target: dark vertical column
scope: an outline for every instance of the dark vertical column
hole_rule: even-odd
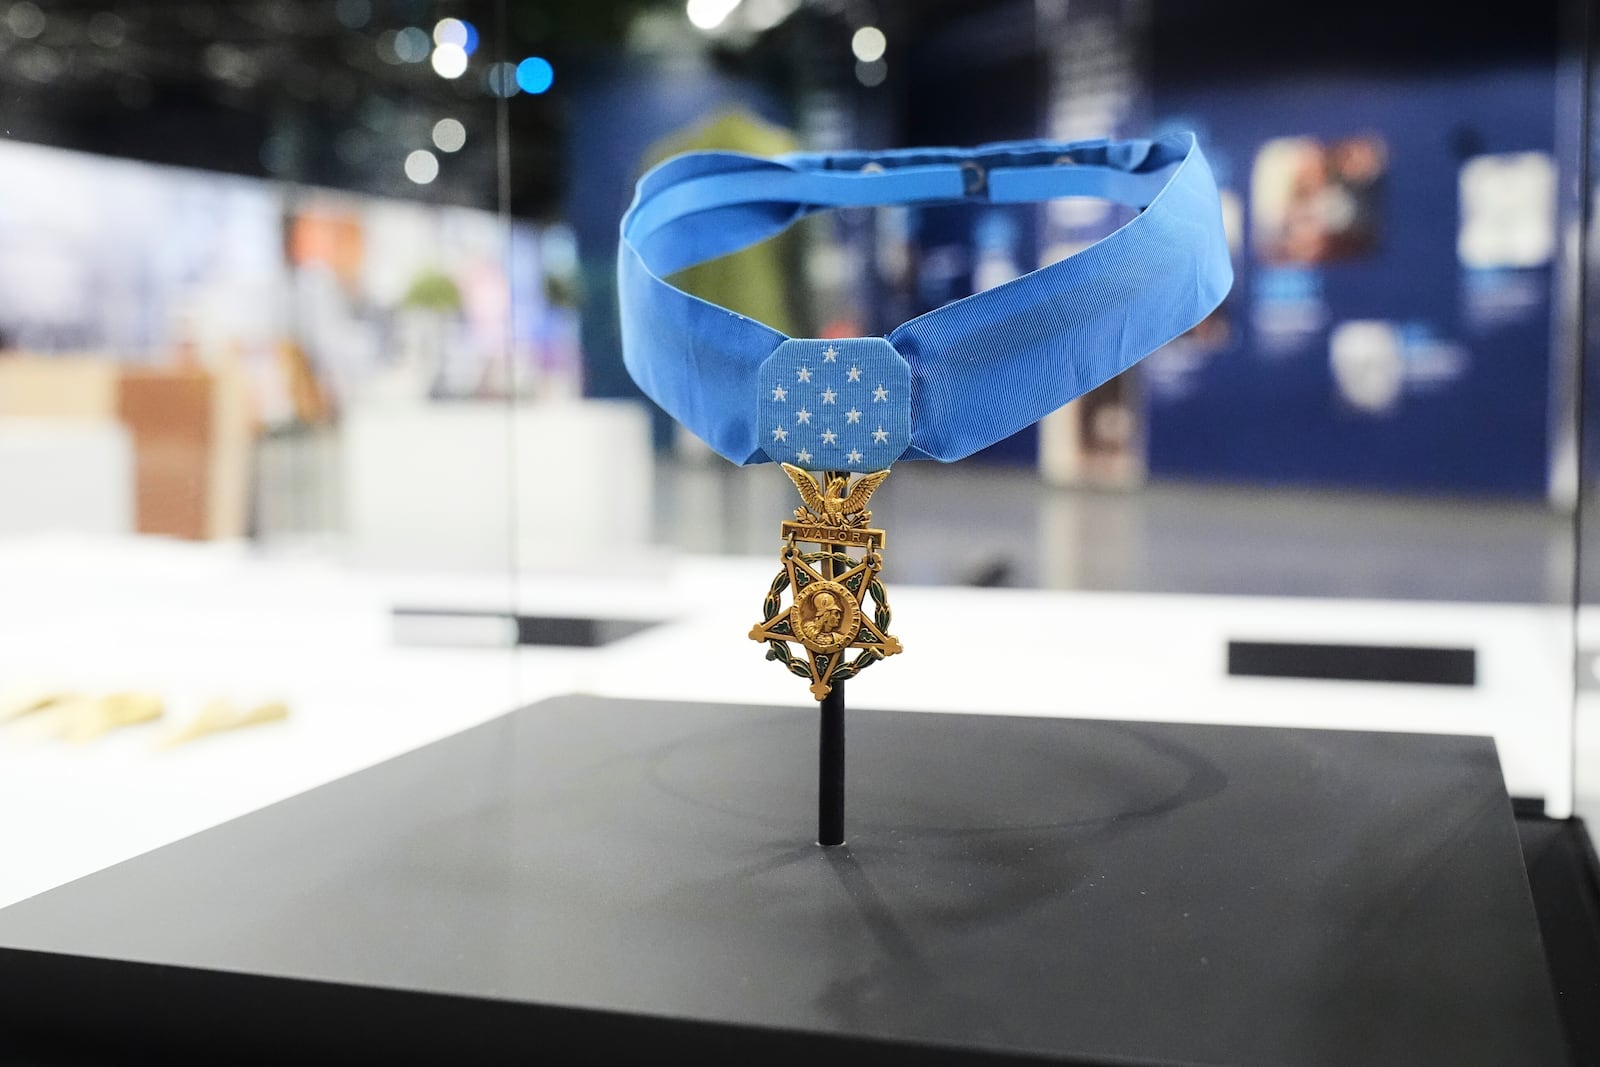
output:
[[[844,843],[845,769],[845,721],[844,682],[835,682],[828,696],[820,704],[818,803],[818,844],[822,846],[836,846]]]

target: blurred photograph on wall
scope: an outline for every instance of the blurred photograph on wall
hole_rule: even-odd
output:
[[[1381,234],[1382,183],[1387,163],[1387,148],[1381,137],[1362,134],[1326,143],[1310,136],[1278,137],[1263,144],[1255,158],[1252,176],[1252,223],[1257,257],[1267,264],[1315,264],[1360,258],[1377,250]]]

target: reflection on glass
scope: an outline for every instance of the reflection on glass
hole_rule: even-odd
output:
[[[333,3],[46,5],[23,1],[0,6],[5,55],[0,114],[0,608],[0,791],[39,805],[39,837],[12,843],[0,879],[1,905],[507,710],[518,698],[508,649],[452,652],[393,640],[397,608],[509,612],[513,501],[508,406],[516,393],[570,395],[581,378],[574,317],[580,283],[551,194],[556,168],[519,187],[512,217],[490,69],[503,59],[479,39],[503,37],[492,11],[440,21],[415,4]],[[524,96],[514,124],[528,144],[546,143],[551,103]]]
[[[1244,15],[1094,1],[943,7],[711,0],[656,5],[504,4],[387,2],[59,5],[18,0],[1,11],[0,178],[0,663],[28,663],[6,705],[69,718],[160,706],[170,727],[222,702],[239,714],[282,701],[289,718],[238,730],[239,808],[316,777],[272,777],[246,739],[285,736],[277,764],[342,773],[344,738],[367,737],[369,758],[562,689],[753,704],[781,698],[740,673],[749,613],[739,556],[770,560],[788,486],[769,469],[729,467],[641,402],[621,357],[615,283],[617,223],[641,174],[682,150],[788,153],[1197,130],[1218,176],[1237,284],[1224,305],[1132,371],[956,468],[905,462],[875,502],[898,538],[887,582],[926,586],[929,618],[948,616],[948,586],[1013,586],[1052,621],[1038,647],[992,678],[918,687],[917,611],[901,608],[910,662],[859,690],[862,703],[972,711],[976,702],[1033,712],[1494,734],[1510,792],[1562,815],[1571,801],[1572,496],[1587,516],[1593,465],[1562,422],[1574,402],[1568,255],[1579,155],[1555,21],[1537,13],[1483,37],[1463,15],[1411,49],[1374,4],[1357,4],[1317,39],[1271,39]],[[675,276],[673,283],[793,336],[866,337],[1085,250],[1132,217],[1092,197],[1032,207],[989,198],[817,213],[775,240]],[[1224,651],[1237,638],[1473,650],[1477,682],[1455,688],[1230,678]],[[467,618],[479,645],[506,646],[543,631],[531,619],[672,620],[587,661],[522,648],[521,690],[511,694],[507,652],[394,643],[393,616]],[[1579,713],[1578,805],[1596,804],[1595,731]],[[43,749],[0,726],[0,779]],[[233,751],[234,736],[207,736],[182,751]],[[727,669],[682,670],[714,652]],[[737,620],[720,648],[715,612]]]

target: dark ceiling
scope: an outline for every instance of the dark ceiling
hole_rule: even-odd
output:
[[[0,132],[17,139],[145,160],[493,208],[500,202],[498,121],[505,119],[510,203],[517,214],[537,216],[554,212],[561,187],[559,82],[566,61],[618,43],[638,11],[670,5],[659,0],[604,0],[543,4],[511,0],[23,0],[0,11]],[[407,62],[395,47],[396,35],[412,26],[411,44],[445,18],[465,20],[477,30],[477,46],[463,76],[442,78],[425,57]],[[546,56],[558,71],[551,92],[502,99],[491,92],[486,78],[493,63]],[[438,179],[423,188],[405,177],[406,154],[427,144],[434,123],[448,116],[467,128],[467,144],[441,161]]]

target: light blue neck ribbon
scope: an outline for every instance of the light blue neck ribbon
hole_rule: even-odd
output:
[[[811,469],[873,470],[900,458],[955,461],[1011,435],[1121,372],[1198,323],[1222,301],[1233,280],[1213,174],[1191,133],[1138,141],[1016,142],[952,149],[789,155],[771,159],[721,152],[696,152],[670,159],[646,173],[622,222],[618,269],[624,363],[642,390],[721,455],[740,465],[783,459]],[[916,317],[881,338],[801,340],[689,294],[662,280],[672,273],[770,238],[809,213],[838,207],[961,202],[1020,203],[1070,196],[1103,198],[1143,210],[1114,233],[1058,262]]]

